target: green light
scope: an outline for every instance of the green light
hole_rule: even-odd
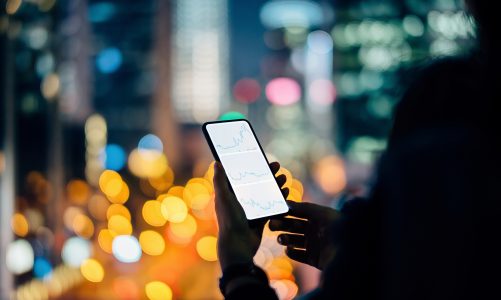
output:
[[[225,113],[220,116],[219,119],[219,120],[223,121],[239,119],[246,119],[246,116],[243,114],[239,112],[234,111],[230,111],[230,112]]]

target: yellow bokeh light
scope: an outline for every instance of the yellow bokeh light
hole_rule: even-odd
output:
[[[15,14],[21,5],[22,4],[22,0],[7,0],[5,7],[7,14],[11,14],[9,15]]]
[[[144,203],[142,210],[142,215],[145,221],[150,225],[160,227],[158,226],[162,226],[166,223],[167,219],[163,216],[161,207],[162,205],[159,201],[153,200],[149,200]]]
[[[158,281],[153,281],[148,283],[147,283],[145,287],[146,296],[147,296],[149,300],[171,300],[172,298],[172,291],[170,287],[166,284],[162,282]]]
[[[124,206],[120,204],[111,204],[108,208],[106,213],[107,219],[109,219],[113,216],[116,215],[120,215],[124,217],[130,221],[131,219],[131,215],[128,209]]]
[[[294,178],[292,181],[291,188],[292,188],[298,191],[301,196],[302,197],[304,193],[304,189],[302,184],[299,180]]]
[[[113,232],[114,235],[128,235],[132,234],[132,226],[129,220],[123,216],[119,215],[113,215],[108,221],[108,229]]]
[[[103,171],[99,178],[99,186],[101,190],[102,191],[107,195],[111,194],[111,195],[115,194],[116,195],[120,191],[120,187],[122,180],[121,176],[116,172],[111,170],[106,170],[104,171]],[[107,186],[111,183],[110,187]],[[118,189],[117,187],[118,184]]]
[[[206,236],[204,237],[203,237],[197,242],[196,247],[197,253],[199,254],[201,258],[207,261],[215,261],[218,259],[217,254],[217,238],[213,236]]]
[[[138,177],[143,178],[153,178],[162,176],[166,171],[168,167],[167,162],[167,158],[163,153],[153,150],[138,149],[134,149],[129,155],[128,164],[131,173]]]
[[[193,216],[192,216],[188,214],[184,221],[179,223],[170,223],[169,225],[169,229],[172,234],[181,239],[187,239],[191,238],[195,234],[197,229],[197,225],[196,221]]]
[[[301,193],[297,190],[295,188],[291,187],[289,190],[289,194],[287,198],[289,200],[295,201],[296,202],[300,202],[302,201],[302,197]]]
[[[78,207],[71,206],[67,208],[66,208],[63,215],[63,222],[68,229],[73,230],[73,221],[77,215],[83,214],[83,210],[82,209]]]
[[[73,220],[72,227],[75,233],[80,236],[87,239],[91,238],[94,232],[94,225],[91,219],[85,215],[83,214],[77,214]]]
[[[60,80],[58,75],[53,73],[51,73],[44,77],[41,84],[41,90],[42,94],[47,100],[51,100],[57,96],[59,92],[60,88]]]
[[[29,230],[29,226],[28,222],[26,218],[23,214],[17,213],[15,213],[12,217],[11,222],[11,226],[13,231],[16,235],[20,237],[24,237],[28,234]]]
[[[174,186],[169,189],[167,194],[175,196],[181,198],[183,198],[184,188],[183,186]]]
[[[118,194],[114,196],[109,196],[109,194],[107,198],[113,203],[120,204],[126,203],[125,202],[128,200],[130,192],[129,191],[128,185],[123,181],[122,182],[121,188]]]
[[[285,169],[286,168],[281,167],[277,173],[276,176],[277,177],[282,174],[286,176],[286,181],[284,185],[283,184],[283,188],[289,188],[291,187],[293,178],[292,175],[289,170]]]
[[[167,168],[163,175],[159,177],[152,177],[148,178],[149,184],[158,191],[161,192],[165,192],[170,187],[171,187],[174,181],[174,173],[172,169],[167,167]]]
[[[313,173],[313,177],[322,190],[327,194],[334,195],[340,192],[345,188],[346,184],[346,175],[343,160],[336,156],[327,156],[318,161],[315,166]]]
[[[142,232],[139,237],[139,241],[142,249],[145,253],[149,255],[156,256],[160,255],[164,252],[165,246],[165,242],[162,236],[157,232],[152,230],[148,230]]]
[[[90,195],[90,189],[88,185],[85,181],[81,180],[71,180],[67,185],[66,189],[69,201],[75,204],[80,205],[85,204],[87,201]]]
[[[164,218],[171,222],[175,223],[179,223],[185,220],[188,213],[188,209],[186,205],[183,200],[175,196],[166,195],[168,196],[164,197],[161,203],[161,212]]]
[[[204,178],[210,182],[212,185],[214,174],[214,165],[215,161],[213,161],[209,166],[204,176]]]
[[[107,253],[111,254],[112,252],[112,244],[114,237],[114,233],[107,229],[102,229],[99,233],[98,238],[98,242],[101,249]]]
[[[205,184],[197,181],[190,180],[185,187],[183,194],[184,199],[187,203],[189,207],[196,210],[200,210],[206,207],[211,199],[211,193]]]
[[[82,276],[89,281],[97,283],[102,281],[104,277],[104,270],[102,266],[97,260],[93,259],[87,259],[81,264],[80,269]]]

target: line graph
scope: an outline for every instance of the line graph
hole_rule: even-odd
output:
[[[242,206],[248,219],[252,219],[272,215],[283,213],[287,212],[288,208],[283,196],[275,181],[261,182],[257,184],[246,185],[242,185],[235,189],[235,193],[239,202]]]
[[[215,146],[219,154],[226,154],[240,152],[250,151],[254,151],[259,149],[252,132],[247,124],[243,123],[236,126],[231,127],[227,128],[224,135],[218,135],[215,140]]]
[[[258,201],[254,199],[250,198],[251,199],[242,199],[241,204],[254,209],[258,209],[266,211],[272,210],[275,206],[279,206],[283,205],[283,201],[282,200],[268,201]]]
[[[234,180],[236,181],[240,181],[250,177],[258,179],[263,177],[267,175],[269,173],[267,172],[252,172],[245,171],[241,172],[238,172],[230,173],[230,177]]]

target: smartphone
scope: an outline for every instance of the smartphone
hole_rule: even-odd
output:
[[[216,160],[220,162],[224,168],[231,188],[237,199],[245,212],[246,217],[249,221],[269,218],[273,216],[286,215],[289,209],[269,165],[268,161],[251,125],[247,120],[241,119],[237,120],[209,122],[203,125],[203,133]]]

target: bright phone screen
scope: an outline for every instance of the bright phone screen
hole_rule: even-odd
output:
[[[248,123],[244,121],[228,122],[207,124],[206,129],[215,150],[224,168],[237,199],[244,209],[247,219],[251,220],[285,213],[288,211],[288,207],[273,174],[272,173],[255,137]]]

